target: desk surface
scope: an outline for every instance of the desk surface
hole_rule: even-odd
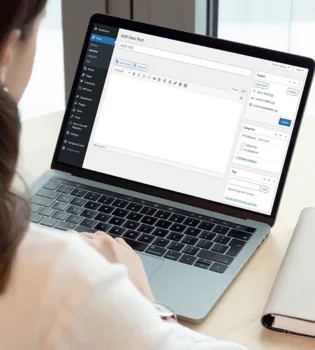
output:
[[[265,349],[272,350],[296,349],[303,350],[315,349],[315,341],[310,339],[273,333],[265,330],[261,327],[260,319],[274,281],[291,237],[292,233],[300,212],[304,207],[315,206],[315,161],[312,157],[315,147],[314,131],[315,127],[315,118],[305,117],[292,163],[276,225],[272,230],[272,234],[258,251],[226,294],[221,300],[205,322],[199,325],[186,325],[196,330],[213,337],[235,341],[245,345],[250,349],[255,350]],[[22,148],[20,166],[20,172],[29,184],[37,178],[40,174],[49,169],[62,119],[62,113],[56,113],[24,122],[21,143]],[[311,155],[309,160],[306,155]]]

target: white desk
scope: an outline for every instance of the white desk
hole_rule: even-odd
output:
[[[277,222],[270,237],[259,250],[204,323],[197,325],[187,325],[194,329],[214,337],[231,340],[244,344],[253,350],[267,349],[272,350],[289,350],[296,349],[305,350],[315,349],[315,340],[273,333],[263,329],[260,323],[260,319],[268,297],[300,212],[304,207],[315,206],[315,158],[314,154],[315,146],[315,118],[305,117],[292,163]],[[43,172],[49,168],[60,127],[62,119],[62,112],[24,122],[21,144],[22,149],[20,171],[28,183],[32,182]]]

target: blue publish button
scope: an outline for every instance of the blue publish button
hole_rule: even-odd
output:
[[[115,46],[116,40],[117,39],[105,36],[100,35],[92,34],[90,40],[96,42],[113,46]]]
[[[289,127],[291,126],[292,121],[287,119],[281,118],[280,117],[279,124],[279,125]]]

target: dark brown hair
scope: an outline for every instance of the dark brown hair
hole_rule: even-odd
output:
[[[8,93],[0,85],[0,293],[5,291],[11,272],[17,249],[27,229],[30,218],[30,214],[29,201],[11,190],[12,185],[12,181],[14,177],[19,153],[19,141],[21,128],[17,106]],[[21,41],[26,42],[32,30],[34,21],[45,7],[47,0],[0,0],[0,54],[10,35],[14,29],[21,29]]]

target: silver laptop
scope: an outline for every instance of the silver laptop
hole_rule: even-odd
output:
[[[32,222],[62,231],[70,229],[89,232],[104,231],[115,237],[123,237],[138,253],[142,259],[156,299],[171,307],[184,320],[199,322],[205,318],[268,235],[275,219],[314,72],[314,63],[310,59],[101,15],[94,15],[91,20],[50,170],[41,176],[32,187]]]

